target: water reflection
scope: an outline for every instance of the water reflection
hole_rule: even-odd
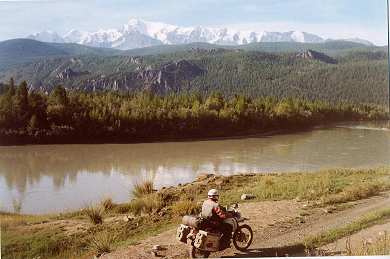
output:
[[[133,183],[142,178],[153,178],[157,187],[172,185],[191,181],[200,173],[215,173],[224,174],[279,171],[301,171],[340,167],[366,167],[390,165],[390,132],[358,128],[347,126],[347,128],[321,129],[304,133],[258,138],[212,141],[118,145],[69,145],[0,147],[0,195],[3,209],[12,210],[14,199],[22,205],[22,213],[42,213],[78,208],[109,195],[117,201],[127,201]]]

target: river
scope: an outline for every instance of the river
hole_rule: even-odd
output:
[[[124,202],[130,200],[133,183],[152,178],[157,188],[190,182],[200,174],[211,173],[226,175],[241,173],[254,173],[312,171],[334,168],[372,168],[390,166],[390,131],[377,126],[367,125],[345,125],[331,128],[318,128],[311,131],[263,137],[222,140],[135,144],[71,145],[44,145],[0,147],[0,184],[1,210],[12,211],[20,207],[22,213],[36,214],[62,212],[77,209],[99,201],[106,197],[112,197],[115,202]]]

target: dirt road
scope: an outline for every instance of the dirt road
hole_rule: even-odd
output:
[[[244,253],[239,252],[233,248],[228,249],[220,253],[211,254],[215,257],[231,257],[235,258],[244,257],[262,257],[283,256],[287,255],[292,256],[305,256],[305,247],[301,244],[305,236],[314,235],[329,229],[343,226],[356,220],[369,212],[385,208],[390,208],[390,194],[386,193],[381,196],[371,198],[352,203],[347,204],[346,209],[330,213],[321,208],[307,209],[308,205],[303,202],[289,201],[273,201],[250,203],[242,204],[241,211],[244,216],[250,218],[248,224],[254,229],[254,241],[248,252]],[[103,258],[152,258],[151,249],[153,245],[159,244],[165,249],[159,253],[159,257],[172,258],[187,258],[187,249],[186,245],[179,243],[175,240],[175,229],[161,233],[161,234],[143,241],[140,244],[120,249],[110,254],[103,256]]]

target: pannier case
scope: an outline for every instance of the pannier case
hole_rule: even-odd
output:
[[[199,249],[202,250],[206,251],[215,252],[219,250],[219,241],[220,243],[221,234],[213,233],[200,230],[196,236],[194,243],[194,246]]]
[[[181,242],[186,243],[187,243],[187,236],[190,232],[190,227],[189,227],[185,225],[181,224],[178,228],[177,230],[176,239]]]

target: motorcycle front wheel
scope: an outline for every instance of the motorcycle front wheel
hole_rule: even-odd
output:
[[[193,246],[191,246],[190,249],[190,258],[208,258],[210,254],[211,253],[207,251],[203,251],[198,249]]]
[[[253,232],[250,226],[245,224],[243,225],[238,227],[233,236],[233,243],[236,249],[243,252],[247,250],[251,244],[253,240]]]

